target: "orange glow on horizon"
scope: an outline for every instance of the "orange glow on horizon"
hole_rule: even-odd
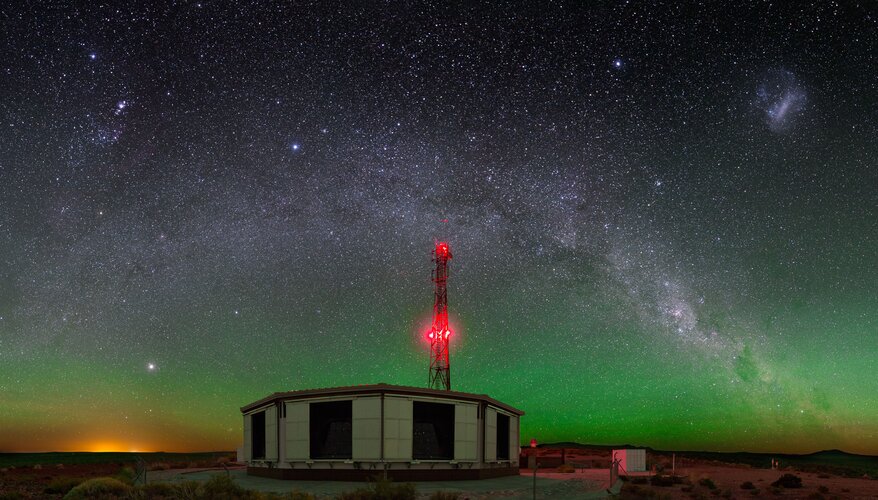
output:
[[[95,452],[109,452],[122,451],[121,447],[115,443],[102,442],[98,442],[93,444],[86,447],[84,451]]]
[[[124,443],[119,441],[103,440],[96,440],[85,444],[81,447],[82,451],[91,452],[143,452],[150,448],[130,443]]]
[[[111,433],[103,435],[97,433],[75,437],[58,432],[41,436],[14,438],[8,435],[0,435],[0,453],[78,452],[104,453],[109,452],[134,453],[153,453],[157,452],[178,453],[188,453],[235,450],[241,443],[240,430],[233,429],[220,436],[200,436],[189,433],[182,436],[156,436],[148,432],[141,432],[141,436],[131,437]]]

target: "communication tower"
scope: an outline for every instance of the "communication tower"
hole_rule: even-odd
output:
[[[451,390],[449,352],[449,341],[451,334],[448,322],[446,285],[448,277],[447,265],[452,256],[449,246],[446,242],[437,242],[433,254],[432,260],[435,264],[431,280],[435,283],[433,315],[432,325],[428,335],[430,346],[429,388]]]

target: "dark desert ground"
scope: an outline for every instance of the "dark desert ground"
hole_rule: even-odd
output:
[[[647,458],[651,473],[627,477],[615,498],[667,498],[680,499],[703,498],[877,498],[878,491],[878,458],[831,451],[808,455],[777,455],[742,453],[675,453],[648,450]],[[170,481],[174,478],[189,478],[203,481],[209,471],[224,475],[227,470],[243,472],[242,465],[234,463],[234,452],[213,452],[190,454],[162,453],[60,453],[0,454],[0,498],[62,498],[67,491],[81,481],[99,477],[113,477],[128,483],[132,482],[136,467],[135,460],[140,456],[147,464],[147,480],[151,483]],[[610,447],[569,444],[544,446],[523,450],[525,455],[536,454],[540,467],[536,475],[542,480],[572,481],[564,491],[582,497],[599,494],[609,487]],[[531,493],[509,488],[492,491],[457,491],[459,499],[494,498],[518,498]],[[271,492],[282,493],[298,490],[308,494],[309,490],[294,482],[278,481],[268,487],[270,492],[254,493],[255,498],[270,498]],[[798,489],[771,485],[786,473],[800,477],[802,484]],[[362,486],[356,483],[345,483],[337,488],[346,491]],[[772,458],[779,460],[780,468],[776,470],[768,468]],[[558,496],[539,492],[537,497],[554,499]],[[532,477],[532,471],[522,467],[521,476]],[[331,498],[335,496],[318,495],[317,498]],[[429,494],[421,492],[422,498],[429,498]]]

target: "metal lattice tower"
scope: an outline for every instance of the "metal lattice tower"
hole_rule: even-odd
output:
[[[444,242],[437,242],[433,255],[433,261],[436,265],[432,278],[435,288],[432,326],[428,336],[430,343],[429,387],[433,389],[442,389],[451,390],[449,351],[449,338],[451,334],[448,322],[446,285],[448,277],[447,265],[452,256],[449,246]]]

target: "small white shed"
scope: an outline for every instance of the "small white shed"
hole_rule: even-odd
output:
[[[646,449],[619,449],[617,450],[613,450],[612,454],[613,460],[618,460],[620,465],[620,472],[624,473],[639,472],[646,472]]]

